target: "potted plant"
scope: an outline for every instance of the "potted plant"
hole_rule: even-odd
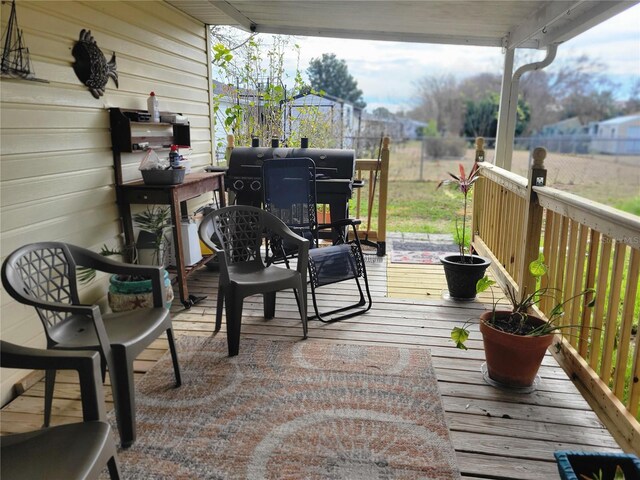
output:
[[[556,331],[570,325],[560,326],[555,323],[564,313],[564,305],[576,298],[594,292],[590,287],[566,300],[557,299],[559,292],[557,288],[541,287],[529,294],[525,288],[519,296],[512,287],[506,287],[506,293],[511,306],[510,310],[497,310],[498,302],[494,302],[492,310],[483,313],[480,317],[480,329],[483,339],[487,371],[489,378],[501,385],[518,388],[530,387],[534,381],[546,351],[552,342]],[[531,313],[532,307],[545,297],[553,298],[555,305],[549,314],[547,321]],[[454,327],[450,336],[458,348],[466,349],[465,342],[469,336],[468,322],[461,327]],[[548,272],[542,254],[528,266],[530,272],[537,280]],[[496,282],[485,277],[477,283],[477,291],[483,291]],[[585,306],[593,308],[593,300]]]
[[[134,252],[137,256],[136,263],[148,265],[164,265],[167,254],[167,246],[169,242],[167,232],[171,225],[170,209],[153,206],[133,215],[133,221],[140,229]]]
[[[149,264],[163,266],[166,255],[168,239],[166,233],[167,229],[171,227],[170,209],[153,206],[134,215],[133,219],[140,231],[136,245],[130,245],[117,249],[112,249],[103,244],[100,254],[104,256],[122,255],[127,263]],[[113,312],[132,310],[138,308],[147,308],[153,305],[151,280],[145,277],[133,275],[112,275],[109,280],[108,303]],[[174,296],[168,272],[164,270],[164,278],[166,297],[166,305],[169,309]],[[78,276],[80,283],[87,283],[95,278],[96,272],[92,269],[82,269]]]
[[[463,165],[459,164],[459,176],[449,172],[451,178],[441,181],[436,188],[448,185],[454,185],[463,195],[463,212],[461,218],[461,228],[459,219],[456,219],[455,240],[460,252],[443,255],[440,259],[443,266],[450,297],[455,300],[469,301],[476,298],[476,283],[484,277],[486,270],[491,263],[488,259],[474,254],[470,242],[470,237],[467,233],[469,200],[468,196],[473,186],[479,178],[479,171],[478,162],[474,164],[467,176]]]
[[[635,479],[640,478],[640,460],[635,454],[617,453],[584,452],[562,451],[553,452],[558,465],[559,474],[562,480],[616,480]]]

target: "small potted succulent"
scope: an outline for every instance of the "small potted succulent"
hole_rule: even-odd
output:
[[[554,333],[560,329],[570,327],[569,325],[560,326],[556,322],[564,313],[564,305],[576,298],[594,293],[594,289],[588,288],[566,300],[559,300],[559,290],[543,286],[530,293],[525,290],[519,296],[512,287],[506,287],[506,293],[511,306],[510,310],[498,310],[497,306],[498,302],[494,302],[492,310],[483,313],[480,317],[480,329],[483,339],[487,371],[489,378],[499,384],[507,387],[524,388],[532,386],[546,351],[553,341]],[[553,298],[555,305],[549,314],[547,321],[531,313],[532,307],[544,298]],[[450,335],[458,348],[466,349],[465,342],[469,336],[468,326],[471,322],[467,322],[461,327],[454,327]],[[530,272],[537,280],[548,272],[542,254],[528,266]],[[495,282],[484,277],[477,284],[477,291],[484,291]],[[595,304],[593,299],[584,306],[589,309]]]
[[[448,185],[452,185],[463,194],[463,212],[460,219],[456,219],[455,241],[460,252],[443,255],[440,259],[443,266],[450,297],[455,300],[469,301],[476,298],[476,283],[484,277],[486,270],[490,264],[489,260],[473,253],[470,243],[470,236],[467,232],[470,228],[468,216],[469,211],[469,195],[473,186],[480,177],[478,163],[475,163],[467,175],[463,165],[459,164],[459,174],[448,173],[451,178],[441,181],[436,188]]]

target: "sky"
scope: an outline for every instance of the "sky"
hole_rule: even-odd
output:
[[[449,73],[459,78],[486,72],[502,72],[503,56],[499,48],[485,47],[469,47],[446,45],[340,39],[313,37],[296,37],[295,41],[300,47],[300,67],[304,72],[312,58],[319,58],[324,53],[335,53],[337,57],[346,61],[350,74],[355,78],[367,104],[367,110],[371,111],[377,107],[384,107],[394,112],[411,109],[415,106],[416,82],[428,75]],[[628,99],[630,83],[640,76],[640,3],[567,42],[559,46],[556,62],[565,57],[577,56],[583,53],[607,65],[607,73],[622,86],[615,94],[618,99]],[[537,60],[544,57],[544,52],[540,52]]]

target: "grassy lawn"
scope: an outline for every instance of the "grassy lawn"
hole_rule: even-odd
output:
[[[436,190],[437,182],[429,181],[424,182],[412,181],[397,181],[389,184],[388,217],[387,230],[393,232],[432,233],[452,233],[455,226],[454,220],[458,214],[462,212],[462,194],[448,190]]]
[[[627,212],[640,216],[640,195],[633,198],[618,201],[613,204],[614,207]]]
[[[389,210],[404,214],[409,211],[407,221],[396,218],[389,218],[396,224],[388,226],[388,231],[421,232],[431,233],[434,227],[441,233],[450,233],[453,228],[442,224],[439,218],[454,218],[442,191],[434,192],[437,182],[447,177],[448,172],[457,173],[459,162],[469,169],[473,164],[474,150],[468,149],[462,158],[428,159],[421,164],[421,145],[419,141],[410,141],[397,145],[392,143],[390,158]],[[640,157],[621,157],[587,154],[583,155],[549,152],[544,162],[548,172],[548,186],[572,193],[640,216]],[[529,151],[515,150],[512,157],[514,173],[526,176],[529,162]],[[491,160],[494,154],[493,150],[487,150],[487,159]],[[439,211],[439,204],[450,211],[446,214]],[[419,230],[404,230],[415,225]],[[416,217],[414,221],[409,221],[410,217]]]

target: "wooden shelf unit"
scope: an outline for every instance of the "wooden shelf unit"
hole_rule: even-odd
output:
[[[148,143],[148,147],[156,150],[170,148],[171,145],[190,146],[190,127],[188,123],[144,122],[135,120],[138,114],[148,114],[143,110],[131,110],[116,108],[109,108],[116,186],[116,195],[122,221],[125,245],[134,243],[134,234],[131,210],[131,204],[147,204],[168,205],[170,209],[175,253],[176,267],[167,269],[176,276],[171,280],[178,283],[181,303],[188,308],[201,299],[188,294],[187,277],[212,256],[207,256],[192,266],[185,266],[182,245],[181,218],[187,214],[187,200],[211,192],[217,192],[221,206],[225,206],[224,187],[224,173],[194,173],[186,175],[183,183],[175,185],[148,185],[140,180],[124,183],[122,172],[122,153],[142,153],[146,149],[140,147],[140,143]],[[174,115],[164,111],[163,115]]]
[[[109,108],[111,134],[116,183],[118,185],[123,185],[121,153],[143,152],[148,149],[159,150],[168,149],[173,145],[191,147],[190,127],[189,123],[177,123],[138,121],[132,119],[141,114],[148,114],[147,110],[123,109],[115,108]],[[181,115],[173,112],[162,112],[162,115]]]

